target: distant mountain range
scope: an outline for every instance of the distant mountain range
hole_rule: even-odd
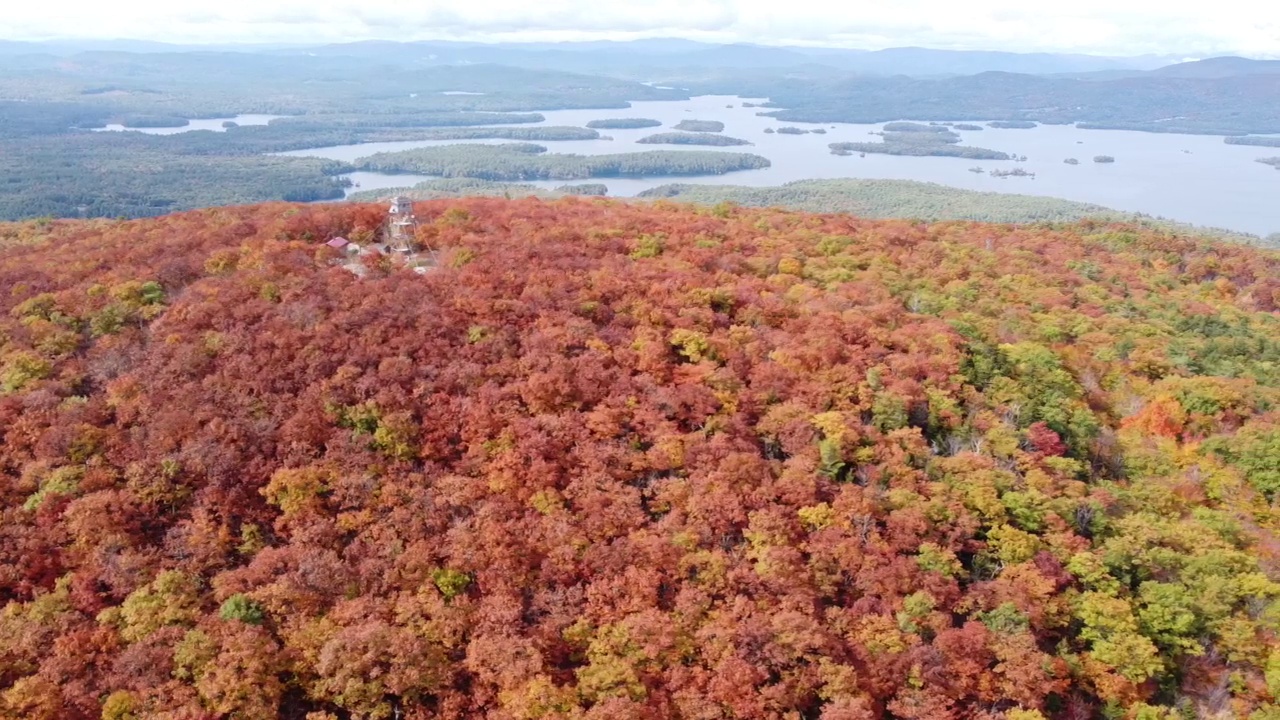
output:
[[[853,49],[770,46],[751,44],[720,45],[680,40],[643,40],[639,41],[548,44],[492,44],[433,42],[399,43],[377,41],[331,45],[299,50],[324,55],[381,55],[395,60],[440,63],[487,62],[583,72],[649,71],[700,68],[743,69],[827,68],[832,71],[876,75],[945,76],[997,71],[1037,74],[1159,69],[1182,58],[1167,56],[1108,57],[1074,54],[1028,53],[941,50],[909,47],[870,51]]]
[[[431,41],[402,43],[386,41],[367,41],[317,46],[225,44],[219,45],[178,45],[145,41],[113,40],[28,42],[0,41],[0,56],[37,53],[67,55],[90,51],[145,53],[203,51],[378,57],[394,62],[437,64],[492,63],[597,74],[606,73],[636,77],[646,72],[695,68],[745,69],[756,68],[781,69],[794,68],[874,75],[944,76],[996,71],[1036,74],[1148,71],[1163,67],[1182,59],[1175,56],[1108,57],[1076,54],[963,51],[908,47],[871,51],[852,49],[705,43],[673,38],[620,42],[602,41],[567,43],[488,43]]]

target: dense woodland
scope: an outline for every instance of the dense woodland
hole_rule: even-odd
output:
[[[678,132],[665,132],[647,136],[635,142],[643,144],[669,144],[715,146],[737,146],[752,145],[753,143],[744,139],[708,132]]]
[[[650,151],[631,153],[592,155],[547,153],[544,146],[525,143],[495,145],[446,145],[377,154],[359,159],[356,164],[360,169],[383,172],[416,173],[446,177],[465,177],[488,180],[519,181],[542,179],[579,179],[605,177],[641,176],[716,175],[734,171],[770,167],[769,159],[753,154],[710,151]]]
[[[1280,255],[1134,227],[1091,223],[1058,228],[872,220],[771,211],[586,200],[469,199],[419,205],[420,238],[442,251],[441,267],[424,277],[375,260],[363,279],[335,265],[322,242],[337,233],[361,241],[378,228],[382,206],[343,205],[220,208],[142,221],[49,221],[0,226],[0,520],[0,716],[28,720],[194,718],[707,718],[940,719],[1275,717],[1280,689]]]

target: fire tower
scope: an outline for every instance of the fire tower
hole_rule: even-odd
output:
[[[386,244],[389,251],[405,253],[411,253],[417,251],[416,232],[418,222],[416,217],[413,213],[412,201],[408,198],[403,196],[396,196],[391,200],[386,231]]]

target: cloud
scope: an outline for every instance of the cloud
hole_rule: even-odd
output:
[[[224,0],[196,5],[170,0],[118,0],[112,3],[64,0],[55,14],[36,3],[14,3],[4,11],[6,39],[45,39],[57,37],[150,39],[177,42],[333,42],[364,39],[549,41],[674,36],[725,42],[793,43],[876,48],[911,45],[956,49],[1083,52],[1114,55],[1154,53],[1202,56],[1231,53],[1263,57],[1280,55],[1280,3],[1251,0],[1218,0],[1212,4],[1187,0],[1072,0],[1051,5],[1020,0],[899,0],[893,3],[814,2],[788,3],[775,0],[647,0],[643,2],[601,2],[597,0],[288,0]]]

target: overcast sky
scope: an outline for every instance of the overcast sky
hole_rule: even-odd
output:
[[[710,41],[841,46],[872,49],[909,45],[941,48],[1079,52],[1106,55],[1171,54],[1199,57],[1220,53],[1280,58],[1280,3],[1275,0],[986,0],[811,0],[802,3],[777,0],[190,0],[63,0],[56,4],[9,0],[0,12],[0,36],[6,39],[123,38],[186,42],[335,42],[366,39],[427,39],[543,41],[651,37],[683,37]]]

